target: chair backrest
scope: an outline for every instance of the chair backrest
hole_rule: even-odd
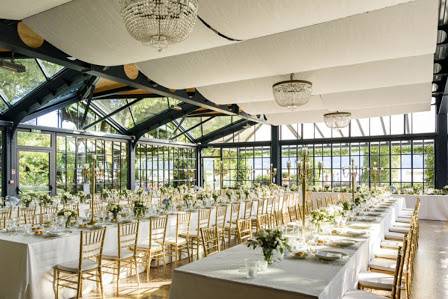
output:
[[[243,243],[244,242],[252,237],[252,229],[251,224],[252,222],[250,218],[248,219],[241,219],[237,221],[237,235],[239,243]]]
[[[220,251],[219,239],[218,230],[216,226],[209,228],[200,228],[200,232],[202,241],[202,243],[204,250],[204,254],[206,257],[212,254],[216,253]]]
[[[403,276],[405,265],[405,260],[407,259],[408,253],[407,245],[408,239],[406,236],[403,241],[403,245],[398,247],[398,253],[395,270],[394,274],[393,289],[392,287],[391,297],[394,299],[400,299],[401,297],[402,284],[403,280]]]
[[[249,200],[250,201],[245,201],[244,204],[244,209],[243,218],[247,219],[250,218],[251,218],[252,212],[253,202]]]
[[[264,200],[260,199],[256,200],[252,203],[256,203],[256,215],[254,216],[257,216],[264,213]]]
[[[197,221],[198,219],[197,226],[197,232],[199,236],[199,232],[200,228],[203,228],[210,227],[211,209],[209,208],[202,208],[198,210],[198,216]]]
[[[297,209],[295,205],[293,206],[288,207],[289,219],[290,222],[294,222],[298,220],[298,218]]]
[[[57,207],[47,207],[41,206],[40,209],[40,220],[39,218],[40,223],[44,223],[51,220],[51,219],[57,215],[58,209]]]
[[[256,226],[257,231],[261,230],[262,229],[269,229],[272,227],[271,222],[271,215],[269,214],[262,214],[257,216]]]
[[[230,223],[231,226],[232,224],[232,223],[237,221],[240,217],[240,203],[238,202],[236,203],[232,203],[231,206]]]
[[[176,245],[180,235],[187,235],[189,231],[190,222],[191,218],[191,212],[178,212],[176,216],[176,230],[175,237]]]
[[[6,226],[6,221],[11,218],[11,214],[12,210],[11,208],[4,208],[0,209],[0,229],[4,229]]]
[[[136,222],[118,223],[118,257],[122,257],[123,254],[131,248],[133,248],[134,257],[136,253],[139,227],[139,221]]]
[[[150,217],[149,226],[150,224],[149,231],[149,242],[150,246],[155,243],[160,243],[163,247],[165,243],[166,234],[167,222],[167,215],[162,215],[164,216],[154,216]]]
[[[224,229],[225,226],[227,213],[228,205],[219,205],[214,209],[216,210],[215,223],[215,224],[218,228],[219,229]]]
[[[36,208],[34,207],[22,207],[18,209],[19,220],[19,224],[30,224],[32,225],[36,223]]]
[[[83,262],[87,260],[95,260],[101,268],[101,262],[103,250],[104,240],[106,228],[102,226],[102,228],[87,230],[82,230],[80,236],[80,242],[79,269],[82,269]]]

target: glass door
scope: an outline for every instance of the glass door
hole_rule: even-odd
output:
[[[22,150],[18,152],[18,187],[21,192],[51,192],[50,175],[50,152],[44,151],[26,151]]]
[[[203,176],[203,183],[204,187],[208,187],[212,189],[213,190],[219,190],[221,186],[220,185],[219,164],[219,159],[215,158],[209,158],[203,157],[202,160],[203,172],[202,170]]]

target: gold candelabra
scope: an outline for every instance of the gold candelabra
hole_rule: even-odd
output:
[[[96,173],[97,175],[96,168],[96,157],[97,156],[93,155],[90,170],[90,177],[91,189],[90,187],[91,193],[91,200],[90,204],[91,214],[91,219],[89,223],[90,225],[94,225],[96,223],[95,219],[94,210],[94,206],[96,190]]]
[[[287,173],[288,187],[291,187],[291,162],[289,159],[287,162]]]
[[[297,170],[298,178],[299,176],[301,182],[302,198],[302,229],[306,228],[305,227],[306,205],[306,196],[307,182],[307,178],[308,170],[309,170],[307,161],[308,155],[308,151],[309,150],[305,149],[302,156],[302,160],[297,162]]]

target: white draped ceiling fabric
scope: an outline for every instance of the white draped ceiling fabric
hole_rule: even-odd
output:
[[[25,14],[11,5],[0,9],[0,18],[21,19],[53,45],[81,60],[106,66],[130,63],[137,63],[139,69],[152,80],[171,89],[197,88],[206,98],[218,104],[238,104],[242,110],[252,114],[265,114],[271,124],[286,124],[300,122],[320,122],[324,113],[336,110],[350,111],[356,118],[428,110],[430,106],[433,68],[433,55],[436,45],[438,0],[378,0],[374,1],[340,0],[200,0],[199,15],[214,28],[226,36],[244,41],[233,42],[219,36],[198,21],[191,36],[186,41],[171,46],[161,52],[133,40],[124,27],[119,14],[118,0],[16,1],[13,3],[34,2]],[[273,99],[271,84],[288,78],[290,73],[294,73],[296,78],[313,82],[313,94],[309,103],[292,111],[278,106]]]

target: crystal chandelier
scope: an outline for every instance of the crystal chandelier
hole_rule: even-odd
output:
[[[276,102],[279,106],[294,109],[305,104],[309,101],[312,91],[312,83],[308,81],[300,80],[295,80],[293,74],[290,75],[290,80],[282,81],[277,83],[272,86],[274,98]]]
[[[171,44],[180,42],[186,39],[192,31],[196,21],[198,9],[198,0],[121,0],[121,15],[127,30],[131,36],[142,43],[147,44],[156,48],[160,51]]]
[[[327,126],[328,127],[334,129],[340,129],[346,127],[350,124],[351,117],[351,113],[349,112],[343,112],[335,111],[337,112],[328,113],[324,114],[324,121]]]

